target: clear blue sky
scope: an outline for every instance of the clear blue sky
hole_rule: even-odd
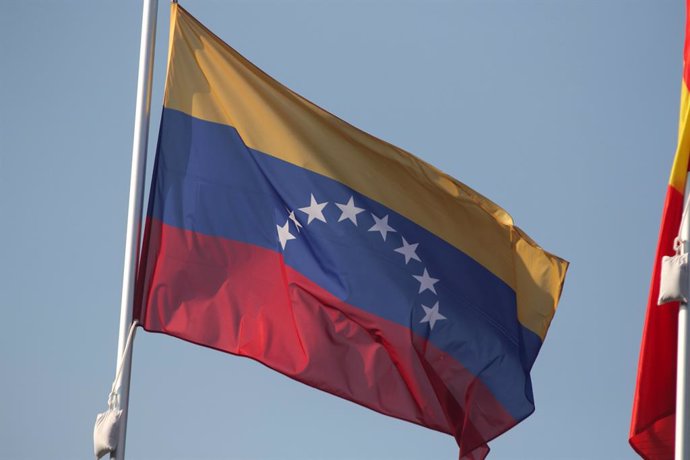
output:
[[[520,226],[545,248],[572,262],[562,301],[532,374],[537,409],[530,418],[491,444],[493,459],[634,459],[627,438],[640,338],[662,203],[675,147],[681,76],[684,9],[682,0],[332,0],[189,0],[181,4],[232,46],[283,83],[342,118],[429,161],[505,207]],[[3,327],[0,336],[0,459],[89,459],[94,418],[103,409],[114,374],[141,12],[140,2],[4,0],[0,19],[0,306]],[[142,332],[136,339],[127,459],[455,459],[458,450],[452,437],[386,417],[292,381],[252,361],[215,352],[171,338]],[[160,4],[152,112],[151,149],[155,142],[162,102],[169,10],[165,0]]]

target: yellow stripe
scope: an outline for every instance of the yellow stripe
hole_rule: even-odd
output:
[[[513,225],[511,217],[501,208],[471,189],[407,152],[367,134],[332,115],[276,82],[221,41],[180,7],[173,3],[171,47],[165,98],[165,106],[205,120],[233,126],[249,147],[336,180],[377,201],[422,226],[464,252],[494,273],[516,291],[519,320],[543,339],[555,309],[567,267],[566,262],[542,250]]]
[[[686,83],[683,81],[681,91],[681,99],[679,119],[678,144],[669,180],[669,184],[682,194],[684,194],[687,175],[688,163],[690,152],[690,126],[688,126],[690,111],[690,95]]]

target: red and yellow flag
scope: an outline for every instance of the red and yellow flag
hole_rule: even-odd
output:
[[[639,360],[637,382],[634,400],[629,444],[645,459],[672,459],[674,451],[675,403],[678,304],[667,304],[661,307],[657,306],[662,256],[674,254],[673,243],[678,233],[683,207],[683,202],[690,152],[690,127],[688,117],[690,113],[690,46],[689,42],[690,22],[686,18],[686,34],[684,50],[684,68],[681,95],[678,144],[669,181],[661,222],[659,239],[655,259]],[[690,4],[690,0],[686,0],[686,9]]]

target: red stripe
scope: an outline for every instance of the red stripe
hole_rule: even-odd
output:
[[[250,357],[292,378],[388,415],[456,436],[463,458],[484,458],[488,450],[486,442],[504,432],[517,423],[494,398],[484,384],[450,356],[401,325],[382,319],[339,300],[284,264],[280,254],[257,246],[207,236],[165,225],[155,220],[148,222],[142,262],[147,271],[141,279],[140,292],[145,293],[145,309],[137,315],[147,330],[169,334],[185,340],[233,354]]]
[[[652,279],[642,340],[630,435],[630,445],[644,458],[651,459],[672,458],[674,445],[676,368],[677,346],[677,323],[678,303],[661,306],[657,306],[662,256],[674,254],[673,242],[678,233],[682,213],[683,195],[674,188],[669,185],[666,197],[660,230],[659,241],[653,267]]]

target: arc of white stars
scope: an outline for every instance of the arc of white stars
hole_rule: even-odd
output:
[[[357,220],[357,215],[365,210],[354,205],[353,197],[351,196],[349,200],[346,204],[335,203],[337,207],[341,210],[341,215],[338,222],[348,219],[356,226],[358,225]]]
[[[371,231],[376,231],[380,233],[385,242],[388,231],[389,232],[396,232],[396,230],[389,226],[388,221],[388,215],[386,215],[382,218],[378,218],[377,216],[372,213],[372,216],[375,222],[374,224],[368,231],[373,232]]]
[[[300,211],[308,215],[307,225],[311,223],[314,220],[318,220],[326,223],[326,220],[323,214],[323,210],[328,203],[329,202],[318,203],[315,198],[313,194],[311,194],[310,205],[306,207],[299,208]]]
[[[296,217],[293,209],[292,211],[288,209],[287,211],[289,212],[288,218],[292,221],[296,228],[298,232],[301,232],[300,228],[302,228],[303,227]]]
[[[401,236],[403,246],[394,250],[401,254],[405,257],[405,265],[412,259],[418,261],[422,260],[417,256],[416,251],[417,246],[418,248],[418,243],[410,244],[407,242],[405,238]]]
[[[434,285],[440,280],[435,278],[430,277],[425,267],[422,275],[411,275],[420,282],[420,286],[419,291],[420,294],[426,290],[429,290],[436,295],[436,291]]]
[[[276,225],[279,239],[282,249],[284,250],[288,241],[296,239],[296,237],[290,233],[289,228],[289,220],[287,220],[283,226]]]
[[[429,323],[431,331],[433,329],[437,321],[445,320],[448,319],[439,312],[439,302],[436,302],[433,307],[428,307],[422,304],[422,308],[425,310],[425,315],[419,323]]]

